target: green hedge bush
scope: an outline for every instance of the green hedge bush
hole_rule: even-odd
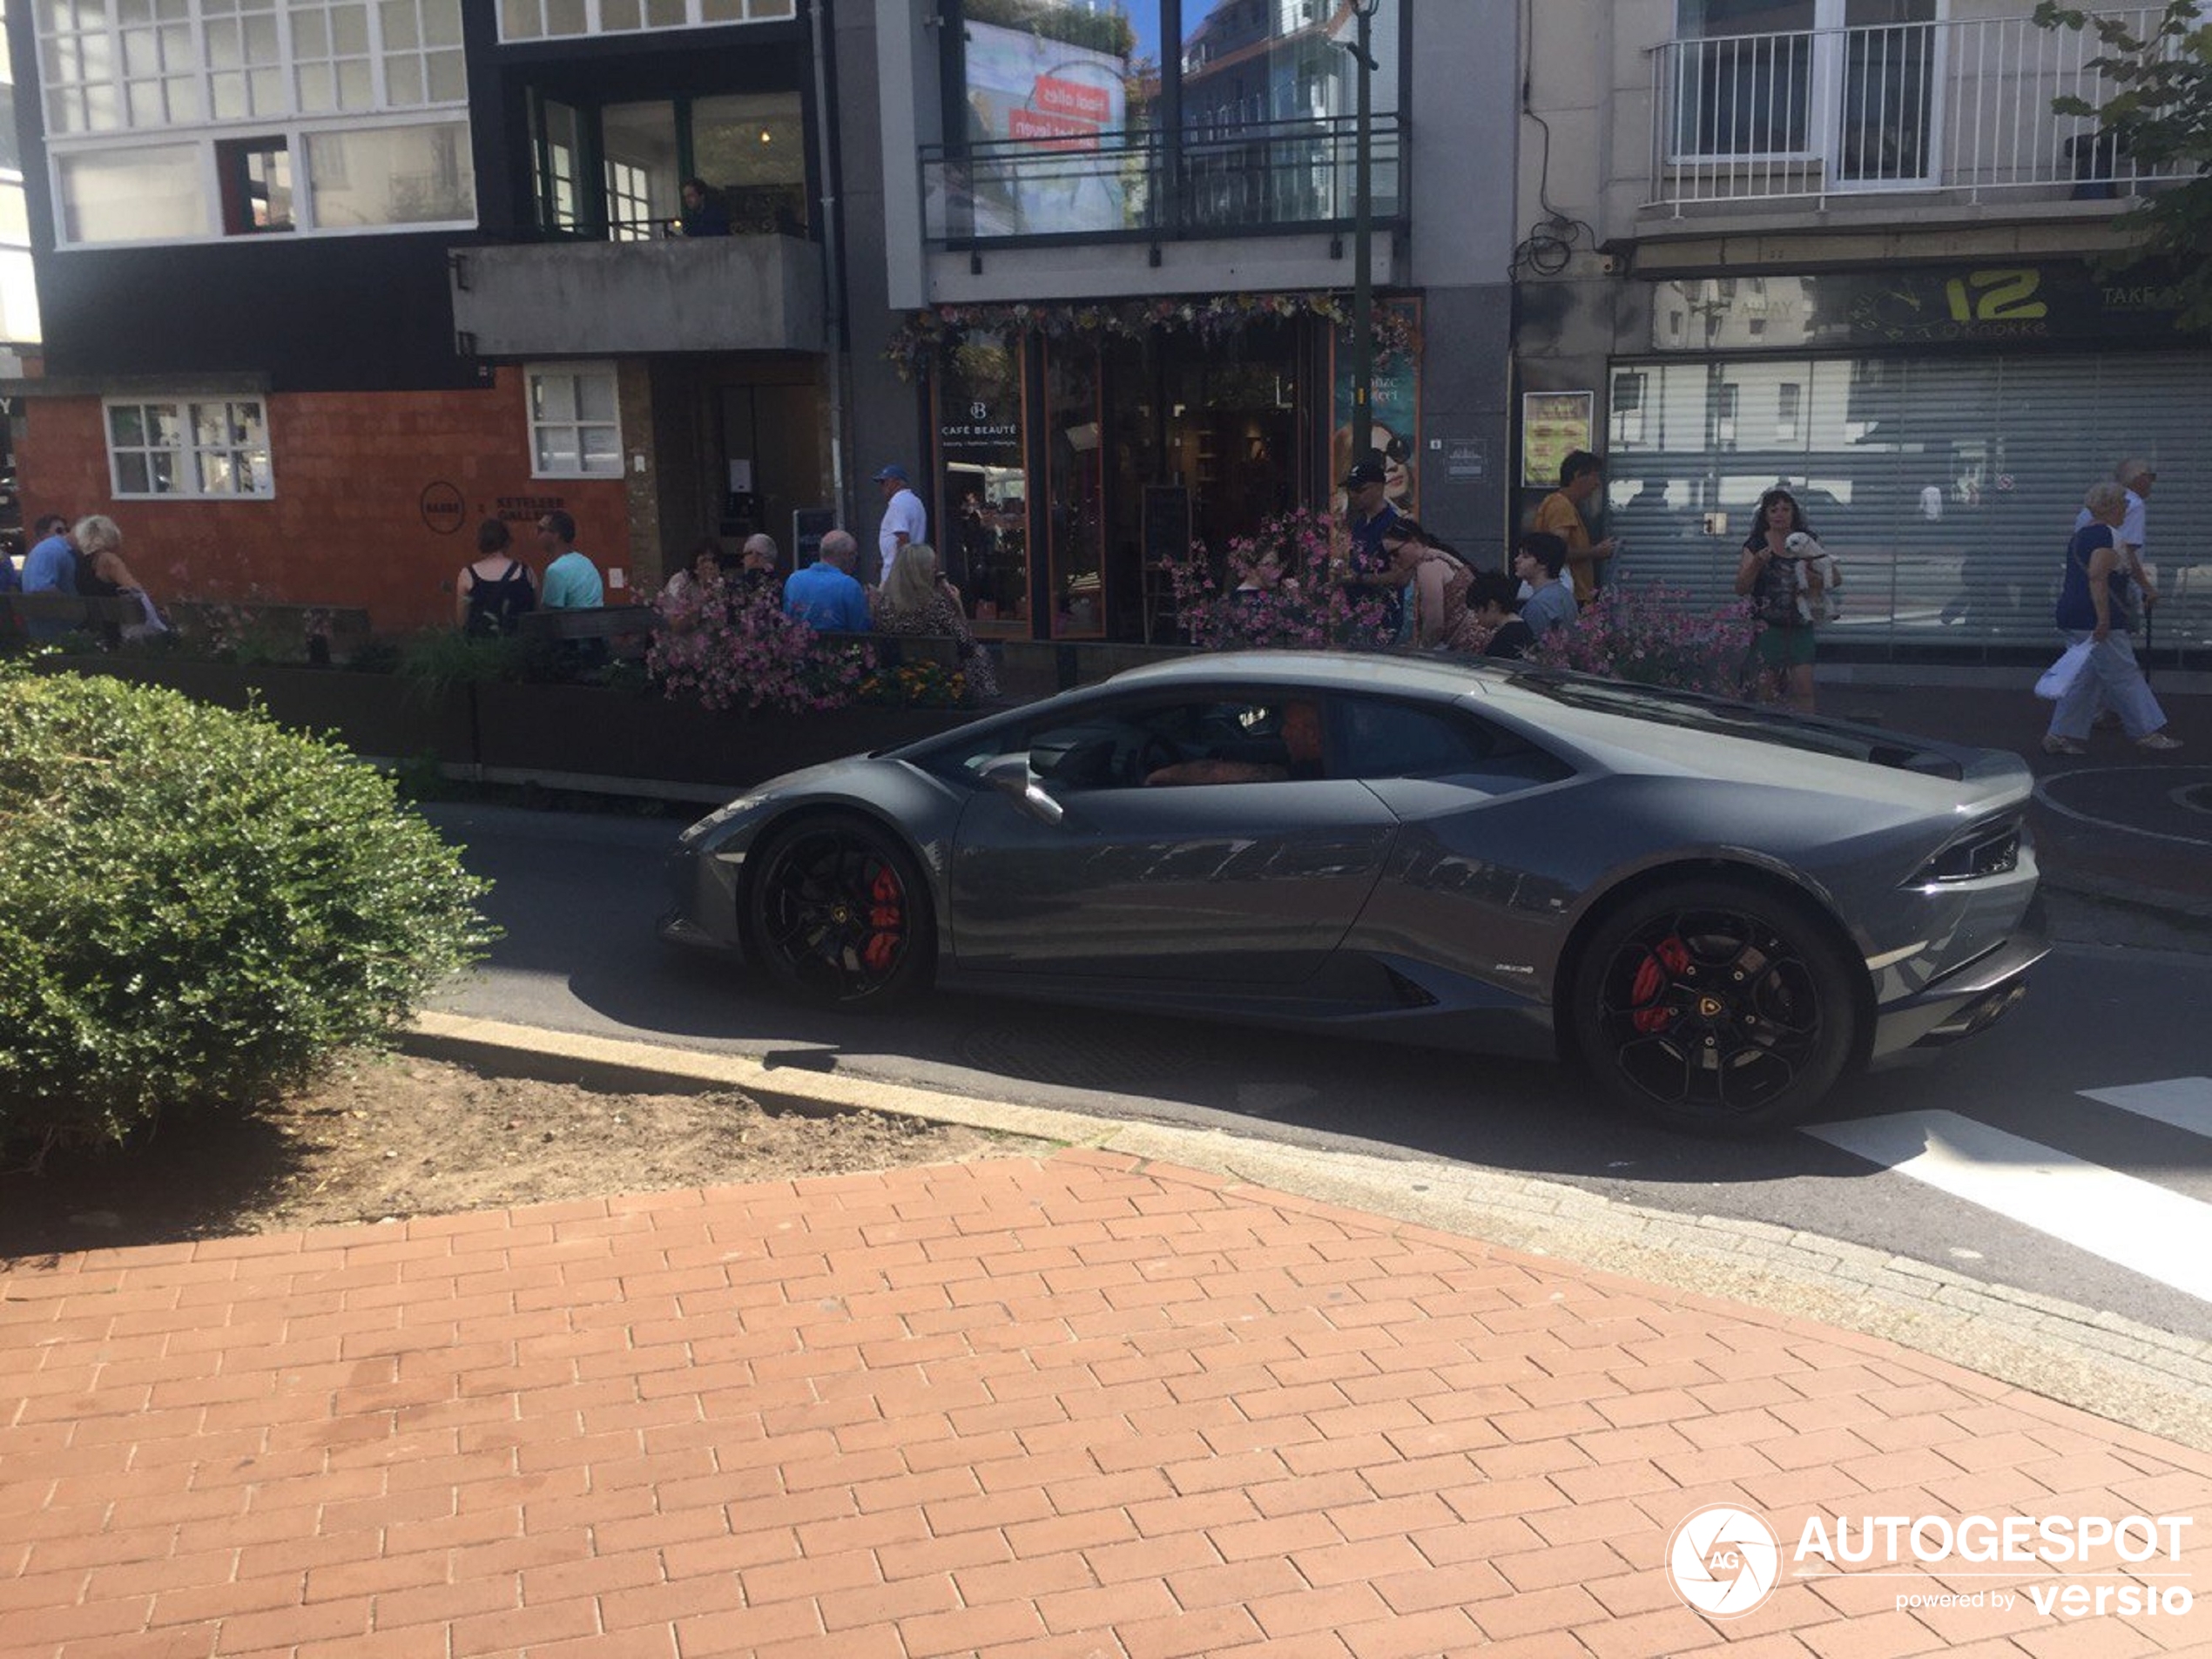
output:
[[[36,1157],[63,1142],[125,1143],[170,1111],[248,1110],[313,1076],[340,1047],[386,1035],[432,987],[475,956],[491,935],[474,907],[485,888],[422,819],[398,805],[391,782],[333,745],[283,730],[261,715],[205,707],[165,690],[70,674],[40,678],[0,667],[0,1143]]]

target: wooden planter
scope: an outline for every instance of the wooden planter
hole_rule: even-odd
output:
[[[53,668],[164,685],[212,705],[239,709],[257,702],[281,724],[327,733],[361,755],[395,760],[432,753],[445,765],[507,782],[532,779],[588,788],[592,779],[740,788],[806,765],[905,744],[953,729],[976,717],[968,711],[859,708],[806,714],[712,712],[690,703],[631,691],[555,684],[457,683],[438,688],[397,676],[278,665],[227,664],[165,657],[119,654],[46,659]]]
[[[487,683],[476,687],[480,764],[496,775],[619,777],[691,785],[744,786],[807,765],[918,740],[974,718],[969,711],[853,708],[814,714],[712,712],[690,702],[577,686]]]
[[[390,675],[280,664],[230,664],[169,656],[120,654],[50,659],[55,668],[161,685],[214,706],[241,710],[257,703],[281,725],[328,734],[357,753],[390,759],[434,753],[442,762],[474,763],[473,714],[467,685],[434,686]]]

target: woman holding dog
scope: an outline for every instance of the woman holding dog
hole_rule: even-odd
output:
[[[1811,535],[1799,504],[1788,490],[1777,486],[1761,496],[1754,527],[1742,550],[1734,591],[1752,600],[1757,629],[1749,664],[1764,678],[1772,677],[1792,709],[1807,713],[1815,712],[1815,627],[1812,618],[1822,610],[1824,589],[1817,565],[1810,568],[1803,591],[1810,604],[1800,605],[1800,562],[1787,547],[1791,536]]]

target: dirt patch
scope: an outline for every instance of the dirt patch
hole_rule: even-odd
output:
[[[455,1064],[401,1055],[368,1055],[345,1062],[322,1084],[245,1122],[165,1123],[154,1142],[129,1157],[56,1154],[41,1174],[0,1173],[0,1258],[340,1224],[683,1187],[768,1181],[1037,1151],[1037,1143],[995,1138],[975,1130],[864,1112],[819,1116],[770,1113],[738,1094],[671,1095],[600,1093],[574,1085],[487,1076]]]

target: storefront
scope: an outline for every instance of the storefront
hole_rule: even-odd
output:
[[[2196,471],[2212,417],[2212,351],[2176,346],[2172,294],[2154,282],[2099,280],[2083,266],[2054,262],[2005,268],[1928,266],[1847,273],[1677,279],[1649,286],[1649,344],[1611,360],[1605,432],[1610,530],[1624,542],[1619,576],[1679,585],[1715,602],[1727,596],[1758,495],[1779,482],[1796,491],[1813,529],[1846,569],[1844,618],[1825,631],[1824,651],[1845,658],[1972,662],[2044,649],[2066,543],[2085,490],[2126,457],[2141,457],[2167,474],[2150,498],[2148,546],[2167,591],[2154,639],[2160,651],[2202,652],[2212,636],[2212,480]]]
[[[1162,561],[1185,556],[1195,543],[1220,568],[1233,541],[1294,508],[1334,509],[1337,482],[1355,448],[1346,420],[1351,373],[1341,294],[1239,296],[1126,305],[942,307],[916,318],[901,341],[902,358],[925,382],[935,455],[925,500],[947,572],[961,589],[978,631],[1016,637],[1164,642],[1172,631]],[[1419,510],[1419,302],[1401,300],[1379,306],[1372,444],[1385,451],[1394,502],[1408,514]]]

